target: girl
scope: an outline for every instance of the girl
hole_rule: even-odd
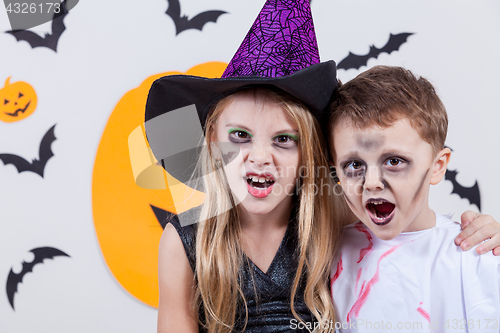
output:
[[[340,223],[334,223],[331,214],[332,207],[338,216],[342,209],[340,197],[331,198],[331,183],[318,122],[302,103],[283,93],[267,89],[254,88],[232,94],[219,102],[207,118],[206,137],[209,142],[233,143],[239,148],[241,157],[233,160],[222,168],[217,168],[219,151],[209,144],[207,153],[200,162],[205,178],[206,197],[201,214],[201,223],[182,228],[175,218],[166,226],[160,245],[160,268],[159,275],[161,292],[158,322],[159,332],[198,332],[197,305],[204,304],[199,316],[209,332],[248,331],[280,332],[289,330],[302,319],[306,324],[334,320],[334,313],[328,289],[328,270],[340,228]],[[213,217],[212,211],[225,212]],[[329,201],[333,200],[337,205],[333,208]],[[322,195],[315,195],[319,191],[324,191]]]
[[[334,311],[329,290],[329,269],[340,228],[342,206],[334,207],[333,191],[318,122],[337,85],[335,62],[320,62],[308,0],[292,1],[268,0],[221,79],[210,79],[187,76],[168,76],[155,81],[150,90],[146,107],[146,131],[152,151],[176,179],[187,179],[181,172],[194,163],[188,162],[178,175],[172,174],[166,154],[162,152],[169,141],[167,126],[173,127],[169,114],[186,112],[191,104],[195,104],[207,143],[197,162],[205,181],[203,189],[206,195],[197,224],[182,227],[176,218],[169,219],[160,244],[159,267],[160,299],[158,321],[158,332],[198,332],[199,327],[210,332],[284,332],[307,326],[312,330],[313,322],[334,320]],[[183,121],[177,121],[175,127],[183,126]],[[329,331],[328,327],[317,331]]]

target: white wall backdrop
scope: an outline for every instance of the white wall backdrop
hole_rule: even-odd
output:
[[[150,76],[173,71],[185,72],[194,66],[214,61],[228,63],[265,1],[261,0],[180,0],[181,12],[191,17],[206,10],[222,10],[228,12],[199,30],[187,30],[176,36],[174,22],[166,13],[168,0],[118,1],[83,0],[63,19],[66,28],[59,40],[57,52],[44,47],[33,48],[25,41],[18,41],[11,35],[3,32],[11,29],[6,11],[0,8],[0,90],[9,76],[11,83],[21,81],[29,83],[36,91],[39,103],[31,116],[16,122],[0,122],[0,154],[16,154],[30,161],[38,157],[41,139],[54,124],[56,139],[51,146],[54,156],[47,162],[43,178],[32,172],[19,173],[14,165],[0,163],[0,332],[76,332],[155,332],[157,310],[124,286],[109,267],[109,259],[103,253],[102,237],[114,238],[113,234],[97,236],[93,208],[93,174],[99,145],[110,116],[120,100]],[[498,97],[500,89],[500,2],[493,0],[407,0],[354,0],[346,1],[312,0],[312,8],[322,60],[333,59],[338,63],[351,52],[360,55],[368,53],[370,44],[380,48],[386,44],[390,34],[413,33],[397,51],[381,54],[358,69],[339,70],[338,77],[345,82],[371,66],[382,64],[403,66],[429,79],[436,87],[448,110],[450,125],[447,145],[454,150],[449,168],[458,172],[457,181],[466,188],[478,182],[482,211],[500,219],[498,166],[500,162],[498,125],[500,121]],[[445,180],[431,189],[431,207],[440,213],[455,213],[455,219],[466,209],[479,209],[465,198],[453,193],[452,182]],[[21,273],[23,261],[30,262],[34,256],[28,251],[41,247],[51,247],[66,252],[70,257],[58,256],[34,266],[33,271],[25,275],[14,296],[14,308],[9,302],[6,289],[9,272]],[[141,251],[142,240],[123,243],[125,262],[129,253]],[[118,194],[108,196],[109,205],[120,205]],[[51,23],[30,30],[51,33]],[[143,267],[145,271],[154,271],[155,267]],[[155,226],[156,234],[161,234],[161,227]]]

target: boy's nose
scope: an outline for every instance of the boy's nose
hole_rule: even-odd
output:
[[[365,177],[364,188],[369,191],[383,190],[385,186],[381,179],[381,175],[380,170],[376,167],[367,167],[367,169],[365,173]]]
[[[248,158],[250,162],[255,164],[259,166],[263,166],[268,165],[272,162],[272,156],[270,152],[264,147],[260,145],[254,145],[251,150]]]

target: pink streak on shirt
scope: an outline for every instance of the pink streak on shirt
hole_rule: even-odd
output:
[[[353,314],[357,317],[362,307],[365,303],[368,297],[372,287],[375,283],[379,281],[379,277],[380,261],[402,245],[398,245],[391,248],[383,254],[379,259],[377,263],[377,268],[375,274],[369,282],[367,283],[365,288],[362,287],[362,290],[358,298],[347,315],[346,319],[348,323],[352,314]]]
[[[365,234],[366,237],[369,243],[367,247],[360,250],[360,254],[359,259],[357,263],[361,262],[361,261],[368,253],[372,251],[373,244],[372,237],[364,225],[360,222],[357,222],[354,227],[359,231]]]
[[[365,284],[366,281],[363,281],[360,291],[358,295],[358,299],[360,297],[364,290]]]
[[[331,280],[331,287],[333,284],[338,278],[343,269],[342,261],[342,257],[340,257],[340,259],[338,263],[337,264],[337,268],[335,273]]]
[[[363,267],[359,268],[357,275],[355,290],[355,292],[358,288],[358,283],[362,272],[362,268]]]
[[[431,320],[429,313],[425,311],[425,310],[420,307],[416,309],[430,324]],[[422,304],[422,303],[423,302],[419,303]]]

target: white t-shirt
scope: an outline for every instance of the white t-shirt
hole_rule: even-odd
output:
[[[366,227],[360,222],[347,226],[337,258],[333,261],[331,279],[332,296],[337,310],[337,327],[341,327],[341,332],[500,332],[500,258],[493,256],[491,252],[481,256],[473,249],[465,252],[453,243],[460,230],[460,224],[436,213],[436,227],[422,231],[403,233],[391,241],[380,240]]]

